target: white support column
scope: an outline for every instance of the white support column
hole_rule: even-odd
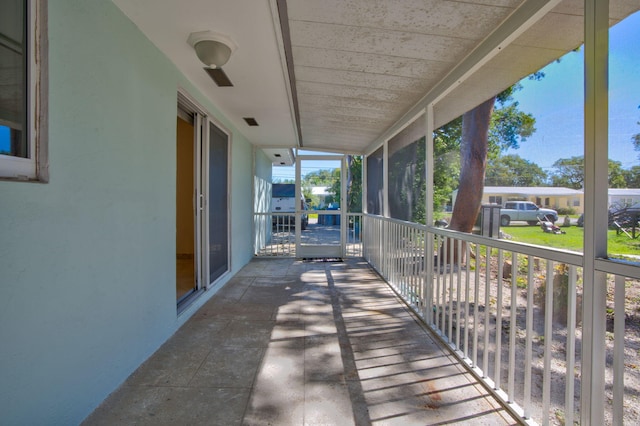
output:
[[[294,233],[295,237],[296,257],[301,257],[301,220],[302,216],[301,211],[300,200],[302,195],[301,182],[302,177],[301,170],[301,159],[297,149],[296,150],[295,157],[296,161],[295,174],[295,220]]]
[[[341,170],[340,183],[341,187],[340,208],[340,224],[341,246],[341,257],[346,257],[346,249],[349,229],[348,224],[348,210],[347,183],[349,171],[347,161],[347,156],[343,154],[341,162]]]
[[[363,223],[361,223],[361,226],[364,227],[364,215],[368,213],[368,193],[367,195],[368,187],[367,181],[368,177],[368,155],[362,155],[362,168],[361,166],[362,173],[361,177],[362,181],[362,186],[361,184],[362,192],[361,196],[363,219]]]
[[[389,171],[388,141],[385,141],[383,145],[383,197],[382,216],[386,217],[390,217],[389,206],[389,197],[388,193],[389,189],[388,171]]]
[[[425,299],[423,302],[423,315],[425,320],[432,325],[432,316],[431,314],[433,294],[434,260],[433,261],[434,245],[433,236],[428,231],[428,227],[434,224],[433,215],[433,197],[434,193],[433,182],[433,163],[434,165],[433,150],[434,114],[433,104],[429,104],[425,111],[426,130],[425,141],[426,147],[425,151],[426,171],[425,182],[426,186],[425,197],[425,223],[427,227],[425,234],[425,238],[424,259],[425,263],[424,288],[422,293]]]
[[[608,182],[608,66],[609,0],[585,0],[585,47],[584,77],[585,81],[585,105],[584,110],[585,134],[584,195],[585,193],[583,315],[582,380],[581,389],[581,425],[604,425],[605,355],[606,307],[606,274],[595,270],[596,259],[607,257],[607,204]]]

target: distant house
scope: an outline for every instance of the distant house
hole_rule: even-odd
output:
[[[631,206],[640,203],[640,188],[611,188],[608,192],[608,202],[609,206],[618,206],[622,207],[627,206]]]
[[[516,200],[531,201],[541,207],[549,208],[557,210],[563,208],[570,208],[574,209],[576,213],[582,213],[584,208],[584,200],[583,191],[561,187],[516,187],[494,186],[485,186],[482,201],[483,204],[504,204],[504,202],[511,200]],[[452,193],[453,205],[457,196],[457,190]]]
[[[312,194],[318,197],[319,198],[319,202],[317,206],[316,207],[320,209],[321,209],[327,206],[326,198],[329,196],[334,195],[329,192],[330,187],[326,186],[315,186],[311,188]]]

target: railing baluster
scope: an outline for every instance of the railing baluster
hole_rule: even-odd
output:
[[[546,424],[553,421],[554,409],[563,412],[565,424],[572,424],[575,417],[576,346],[577,284],[580,261],[578,256],[551,249],[548,257],[541,248],[513,245],[507,242],[471,235],[467,236],[395,220],[366,215],[368,224],[356,215],[352,220],[355,225],[360,220],[360,240],[368,240],[366,245],[362,243],[360,252],[450,347],[455,355],[471,366],[475,375],[493,387],[496,396],[503,399],[520,418]],[[558,262],[568,264],[569,282],[567,323],[565,404],[551,399],[554,360],[552,350],[554,342],[553,303],[554,272]],[[614,348],[614,393],[613,404],[614,424],[622,422],[624,390],[624,344],[622,339],[616,338]],[[539,342],[534,324],[537,267],[538,261],[546,263],[546,273],[544,329]],[[616,336],[624,335],[624,286],[625,275],[621,273],[616,282]],[[535,391],[535,352],[544,339],[542,390],[540,397]],[[518,278],[526,284],[526,303],[519,304]],[[349,233],[350,253],[357,253],[355,228]],[[511,290],[508,294],[504,287],[510,276],[506,266],[511,260]],[[523,262],[527,262],[527,272],[518,272]],[[503,328],[508,323],[508,328],[509,338],[503,337]],[[282,238],[287,239],[287,232],[282,232]],[[524,333],[524,343],[519,341]],[[498,278],[493,281],[494,272]]]
[[[575,371],[575,338],[577,301],[577,292],[576,288],[577,276],[577,269],[574,265],[569,267],[569,278],[567,320],[566,360],[565,406],[565,424],[569,425],[573,425],[574,409],[574,395],[575,387],[574,383]]]
[[[483,362],[483,377],[485,378],[489,377],[489,349],[490,327],[490,301],[491,279],[491,247],[487,245],[485,248],[486,255],[485,260],[485,283],[484,317]]]
[[[494,389],[501,389],[501,368],[502,334],[502,315],[503,303],[502,299],[503,293],[503,252],[500,248],[498,252],[498,269],[497,286],[496,319],[496,331],[495,335],[496,347],[494,361]]]
[[[447,268],[450,264],[450,260],[451,259],[447,258],[449,251],[448,249],[450,240],[448,237],[444,237],[443,262],[441,273],[442,277],[442,281],[441,308],[441,327],[442,335],[446,337],[446,316],[447,312],[446,308],[447,304],[446,294],[447,286]]]
[[[473,367],[477,367],[478,338],[478,313],[479,315],[478,307],[479,293],[480,271],[480,246],[476,243],[475,252],[475,267],[474,284],[474,310],[473,333],[473,355],[472,359]]]
[[[524,402],[523,407],[525,420],[531,418],[531,389],[532,383],[531,379],[532,373],[532,351],[533,329],[533,257],[528,255],[527,291],[526,329],[525,365]]]
[[[509,364],[508,387],[508,402],[512,403],[515,402],[515,373],[516,347],[517,325],[517,296],[518,262],[517,254],[514,250],[512,253],[511,280],[510,321],[509,330]]]
[[[409,295],[408,289],[407,270],[407,253],[410,248],[408,245],[409,244],[408,233],[408,228],[403,225],[402,230],[404,241],[402,242],[403,250],[402,248],[401,266],[400,273],[402,285],[403,288],[402,293],[407,300]]]
[[[624,394],[624,372],[625,368],[624,361],[625,333],[625,277],[618,275],[615,277],[614,300],[614,344],[613,367],[613,424],[623,424]]]
[[[462,250],[462,240],[458,239],[457,242],[458,264],[457,272],[456,291],[456,316],[455,314],[456,322],[456,337],[455,344],[456,350],[460,350],[460,328],[462,324],[461,317],[461,286],[462,274],[462,261],[463,257]]]
[[[433,296],[433,313],[434,323],[437,331],[440,329],[439,316],[439,299],[440,295],[441,265],[442,260],[441,251],[441,244],[443,247],[444,242],[439,234],[436,238],[436,261],[434,273],[436,280],[435,286],[435,290]]]
[[[455,267],[454,260],[455,262],[454,256],[455,240],[451,238],[449,246],[449,280],[448,303],[448,340],[451,344],[453,341],[453,299],[454,271]]]
[[[433,239],[427,240],[427,238],[430,238],[429,234],[424,231],[422,232],[423,238],[423,242],[422,247],[423,253],[421,265],[422,294],[421,296],[423,304],[422,308],[423,316],[429,325],[433,325],[433,321],[431,305],[431,291],[433,287]],[[430,266],[426,263],[430,259],[431,264]]]
[[[470,266],[471,262],[471,248],[469,243],[466,243],[465,256],[466,260],[465,293],[465,303],[464,326],[464,355],[469,359],[469,305],[471,274],[471,270]]]
[[[394,259],[393,264],[394,282],[396,289],[400,292],[402,291],[401,286],[400,280],[398,279],[399,275],[400,264],[400,260],[402,256],[402,235],[400,230],[400,226],[398,224],[394,224],[394,233],[396,240],[396,247]]]
[[[400,248],[401,250],[400,241],[400,236],[398,231],[399,225],[396,223],[392,223],[392,234],[394,237],[395,242],[394,247],[394,253],[391,260],[391,271],[392,281],[396,289],[398,289],[397,270],[398,272],[398,262],[400,255]]]
[[[411,284],[411,298],[414,304],[418,304],[418,296],[420,292],[418,284],[418,280],[420,276],[418,273],[418,235],[419,231],[415,228],[411,233],[412,237],[411,244],[411,258],[410,256],[411,266],[410,270],[411,272],[411,276],[410,280]]]
[[[551,397],[550,393],[551,389],[550,377],[551,371],[551,359],[552,355],[551,351],[553,338],[553,291],[554,269],[554,264],[551,260],[547,260],[545,296],[545,312],[544,335],[544,361],[543,384],[543,413],[547,413],[542,417],[543,425],[549,425],[550,401]]]

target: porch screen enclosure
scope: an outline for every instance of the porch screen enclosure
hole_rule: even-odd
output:
[[[608,91],[609,40],[611,36],[617,75],[631,74],[633,61],[624,62],[620,57],[640,59],[640,37],[629,32],[638,25],[640,4],[587,0],[580,11],[566,1],[549,2],[534,19],[510,22],[515,25],[484,49],[471,64],[460,64],[437,90],[428,94],[413,109],[370,149],[364,160],[366,189],[363,225],[363,256],[379,272],[463,364],[467,366],[516,416],[530,423],[555,424],[640,424],[639,322],[640,300],[640,251],[621,256],[619,240],[629,236],[607,229],[607,196],[613,170],[607,154],[615,154],[621,127],[607,111],[616,94]],[[464,90],[470,94],[456,99],[473,99],[474,86],[481,85],[484,77],[500,72],[503,52],[531,45],[533,39],[539,46],[538,66],[521,73],[522,82],[505,81],[503,90],[516,83],[511,100],[494,107],[517,109],[518,91],[537,81],[542,85],[555,83],[562,68],[576,64],[571,76],[544,100],[547,108],[563,110],[564,126],[576,119],[578,141],[567,156],[579,158],[584,198],[584,228],[576,228],[575,202],[557,207],[566,223],[548,244],[530,243],[520,235],[544,234],[541,226],[516,223],[501,229],[500,238],[487,238],[475,233],[461,233],[442,227],[451,220],[450,204],[467,202],[450,198],[459,172],[459,145],[445,149],[441,137],[455,135],[455,117],[446,114],[457,107],[450,101]],[[577,17],[565,41],[544,38],[544,28],[553,25],[557,16],[571,10]],[[550,157],[556,144],[568,143],[561,129],[541,139],[516,139],[516,145],[530,143]],[[494,173],[507,149],[490,132],[487,158]],[[627,81],[617,93],[631,90],[635,95],[633,109],[624,114],[637,125],[640,92]],[[570,91],[577,78],[579,107],[569,105]],[[625,132],[625,144],[637,144],[640,129]],[[517,170],[508,170],[520,183],[531,176]],[[621,163],[631,175],[638,160]],[[541,133],[548,131],[543,116],[535,125]],[[546,175],[549,183],[526,183],[531,186],[553,185],[553,175]],[[575,234],[575,249],[561,248]],[[560,59],[550,52],[553,48],[568,54]],[[624,31],[621,45],[616,44],[617,31]],[[466,106],[469,110],[485,100],[477,99]]]

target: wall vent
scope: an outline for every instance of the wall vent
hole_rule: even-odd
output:
[[[242,119],[244,119],[247,124],[247,125],[252,126],[257,126],[259,125],[255,118],[251,117],[245,117]]]

